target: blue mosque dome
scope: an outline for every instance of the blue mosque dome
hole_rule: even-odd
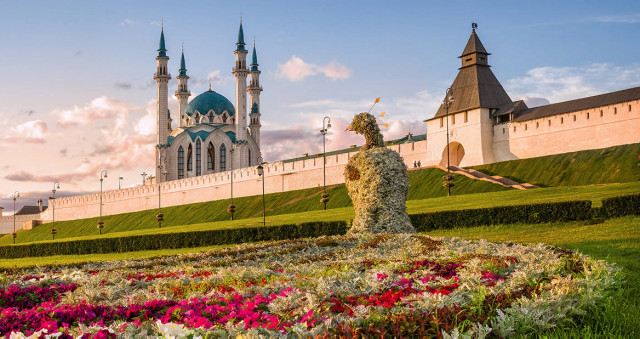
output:
[[[226,111],[228,112],[229,116],[235,116],[235,109],[232,103],[224,96],[212,90],[209,90],[197,96],[189,102],[185,110],[185,115],[192,116],[197,111],[204,116],[211,110],[213,110],[215,114],[219,115]]]

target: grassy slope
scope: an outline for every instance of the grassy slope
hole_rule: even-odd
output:
[[[590,225],[585,222],[555,223],[540,225],[498,225],[449,230],[440,230],[428,232],[431,236],[457,237],[505,242],[546,243],[578,251],[594,258],[606,260],[623,268],[624,283],[621,289],[615,292],[612,298],[604,302],[591,312],[579,320],[577,327],[566,329],[556,329],[540,334],[541,336],[556,337],[573,337],[577,338],[594,337],[640,337],[640,216],[606,220],[604,223]]]
[[[407,211],[411,214],[447,210],[479,208],[485,207],[572,200],[579,199],[592,200],[595,206],[599,206],[602,198],[640,191],[640,182],[631,183],[573,187],[562,187],[528,190],[524,191],[514,190],[486,193],[469,194],[418,200],[411,200],[407,202]],[[148,234],[181,232],[225,228],[232,228],[261,225],[262,221],[261,217],[254,218],[201,223],[189,225],[179,225],[158,229],[156,223],[151,223],[151,227],[127,231],[113,232],[108,231],[101,236],[98,235],[93,222],[83,226],[86,233],[64,239],[62,241],[81,239],[89,239],[99,237],[116,237]],[[288,224],[315,221],[350,220],[354,215],[354,209],[349,207],[330,209],[326,211],[320,210],[271,216],[267,216],[267,225]],[[49,241],[50,237],[47,227],[19,233],[18,242]],[[0,244],[11,244],[11,237],[0,238]],[[56,241],[61,241],[57,236]],[[458,193],[454,190],[454,194]]]
[[[572,186],[620,182],[640,181],[640,169],[638,157],[640,153],[640,143],[636,143],[602,149],[567,153],[542,157],[509,161],[473,167],[475,169],[488,174],[504,176],[519,182],[526,182],[543,187],[552,186]]]
[[[220,200],[179,206],[167,207],[162,209],[165,216],[164,227],[228,220],[230,216],[227,210],[230,199]],[[322,187],[308,189],[269,194],[265,197],[267,216],[322,210],[322,206],[320,202]],[[446,196],[446,191],[442,185],[442,179],[443,171],[436,169],[410,170],[411,188],[409,194],[409,199],[422,199]],[[158,228],[155,218],[157,209],[103,217],[105,224],[103,233],[109,233]],[[70,221],[56,222],[58,232],[55,239],[84,236],[98,233],[97,226],[98,218],[91,218]],[[455,192],[459,194],[513,190],[501,186],[456,175],[456,183]],[[237,210],[235,215],[236,219],[242,219],[262,216],[262,195],[234,199]],[[47,224],[28,231],[18,231],[17,243],[51,239],[50,231],[51,225]],[[337,185],[329,190],[330,197],[329,208],[337,208],[351,206],[352,204],[344,185]],[[8,237],[0,239],[0,244],[9,244],[12,240]],[[298,222],[295,218],[285,218],[281,223]],[[252,223],[257,221],[240,221],[241,224]],[[309,220],[319,220],[315,217]]]

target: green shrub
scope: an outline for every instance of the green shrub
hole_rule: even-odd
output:
[[[444,211],[420,214],[414,214],[410,215],[411,220],[417,231],[421,232],[436,229],[443,229],[461,227],[469,227],[481,225],[500,224],[527,223],[538,223],[579,220],[585,220],[591,218],[591,201],[570,201],[563,202],[507,206],[476,209]]]
[[[635,193],[637,194],[626,195],[602,199],[602,214],[607,217],[617,217],[627,215],[640,215],[640,193]]]
[[[330,222],[312,222],[293,225],[286,225],[250,227],[230,229],[220,229],[190,232],[168,233],[122,237],[109,237],[84,240],[33,243],[29,244],[4,246],[0,247],[0,258],[15,258],[60,255],[69,255],[122,252],[149,250],[181,248],[243,243],[250,242],[291,239],[309,237],[316,237],[324,235],[338,235],[346,233],[347,225],[346,221],[334,221]]]

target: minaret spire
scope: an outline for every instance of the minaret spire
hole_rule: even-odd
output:
[[[170,128],[169,121],[168,98],[168,83],[171,78],[167,68],[169,58],[166,53],[163,25],[162,26],[161,34],[158,52],[158,56],[155,58],[157,62],[157,69],[154,76],[157,86],[157,132],[156,155],[156,180],[158,183],[164,181],[163,171],[160,166],[160,158],[166,158],[168,143],[168,136]],[[167,164],[162,164],[165,170]]]
[[[179,73],[178,78],[178,88],[175,95],[178,100],[179,110],[179,127],[185,127],[187,124],[184,114],[188,102],[188,98],[191,94],[188,88],[188,79],[185,59],[184,54],[184,43],[182,46],[182,52]]]
[[[249,100],[251,109],[249,114],[250,122],[249,126],[251,135],[260,150],[260,130],[261,124],[260,119],[261,115],[260,110],[260,94],[263,89],[260,85],[260,73],[255,43],[255,37],[253,49],[251,69],[249,87],[247,88],[250,98]]]
[[[243,29],[241,19],[238,36],[237,47],[234,53],[236,61],[235,66],[232,71],[236,80],[235,112],[236,144],[236,151],[234,157],[234,168],[241,168],[249,166],[249,158],[248,160],[249,150],[247,140],[248,135],[247,130],[247,76],[249,72],[246,62],[248,52],[245,48]]]

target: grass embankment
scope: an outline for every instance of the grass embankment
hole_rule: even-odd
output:
[[[435,230],[426,233],[433,236],[471,238],[502,242],[545,243],[577,251],[597,259],[601,259],[617,265],[623,269],[622,273],[625,280],[621,288],[601,304],[594,307],[592,311],[578,319],[577,326],[566,329],[554,329],[540,334],[541,337],[577,338],[606,337],[632,338],[640,336],[640,216],[608,219],[599,225],[589,222],[576,222],[541,224],[498,225],[446,230]]]
[[[640,181],[640,169],[638,157],[640,153],[640,143],[637,143],[594,150],[580,151],[534,158],[508,161],[473,167],[473,168],[486,174],[503,176],[522,183],[527,182],[541,187],[558,186],[576,186],[583,185]]]
[[[265,196],[267,214],[270,224],[283,224],[305,222],[295,217],[272,220],[271,216],[276,216],[294,213],[322,210],[321,198],[322,187],[268,194]],[[190,225],[218,221],[229,221],[230,215],[227,210],[230,199],[214,201],[162,208],[164,216],[163,228],[174,226]],[[112,234],[118,232],[128,232],[146,229],[157,229],[158,225],[155,219],[158,210],[141,211],[108,216],[104,216],[105,227],[102,234]],[[423,199],[446,196],[446,190],[442,185],[442,176],[446,173],[438,169],[413,170],[409,172],[411,184],[408,199]],[[247,225],[256,225],[262,214],[262,195],[233,199],[237,209],[235,215],[236,221],[224,224],[226,228]],[[55,239],[63,239],[98,234],[97,226],[98,218],[76,220],[57,222],[55,226],[58,231]],[[512,190],[501,186],[456,175],[455,194],[464,194]],[[51,224],[45,224],[26,231],[18,231],[16,243],[51,240]],[[352,204],[344,184],[333,186],[328,191],[331,197],[327,207],[331,209],[351,206]],[[302,219],[311,221],[324,220],[325,214],[313,214]],[[0,240],[0,244],[12,244],[12,239],[6,236]],[[334,220],[345,220],[351,217],[342,217]],[[172,232],[177,231],[173,227]]]
[[[450,210],[470,209],[488,207],[563,201],[583,199],[592,200],[594,208],[601,206],[601,198],[616,196],[640,191],[640,182],[631,183],[573,187],[561,187],[520,191],[516,190],[497,192],[457,195],[446,197],[407,201],[407,212],[411,214]],[[151,227],[135,229],[128,231],[106,232],[99,236],[93,222],[84,226],[86,235],[77,236],[60,239],[56,235],[56,241],[63,241],[82,240],[103,237],[122,237],[138,235],[212,230],[213,229],[236,228],[252,226],[258,226],[262,224],[262,217],[244,219],[230,220],[164,227],[159,230],[156,223],[150,223]],[[266,217],[267,225],[280,225],[319,221],[351,220],[354,216],[354,210],[350,207],[330,209],[326,211],[320,210],[297,213],[276,215]],[[49,227],[43,227],[32,231],[40,231],[40,238],[35,238],[33,233],[23,232],[18,234],[17,243],[22,243],[44,241],[50,241]],[[0,240],[1,245],[11,244],[11,237],[6,237]]]

